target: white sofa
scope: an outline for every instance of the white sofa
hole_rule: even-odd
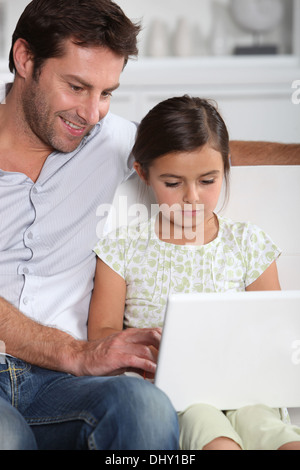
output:
[[[232,167],[231,172],[229,201],[221,210],[222,200],[219,207],[220,213],[238,221],[250,221],[256,224],[266,231],[283,251],[278,261],[278,268],[282,290],[300,290],[300,170],[300,166],[244,166],[242,167]],[[113,217],[111,213],[108,219],[109,230],[115,226],[126,222],[125,202],[128,208],[137,203],[145,204],[150,215],[150,205],[155,201],[135,175],[120,186],[115,195]],[[289,410],[292,422],[300,426],[300,408]],[[132,217],[136,216],[133,212]]]

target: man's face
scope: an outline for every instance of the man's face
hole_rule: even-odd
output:
[[[84,48],[76,45],[70,41],[66,41],[65,54],[61,57],[46,60],[37,79],[32,77],[24,82],[24,86],[22,98],[22,106],[27,130],[35,143],[48,149],[67,153],[76,149],[82,140],[91,130],[109,111],[111,94],[119,85],[119,79],[124,66],[124,58],[105,48],[97,47]]]

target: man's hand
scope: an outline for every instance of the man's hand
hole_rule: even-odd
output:
[[[156,355],[153,351],[158,350],[161,338],[161,329],[136,329],[130,328],[102,339],[89,342],[82,342],[74,364],[78,363],[74,375],[82,375],[105,376],[117,375],[131,370],[136,371],[136,370],[143,371],[150,374],[154,374],[156,369]],[[74,365],[70,365],[70,369],[74,369]]]

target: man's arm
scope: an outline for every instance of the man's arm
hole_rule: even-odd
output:
[[[77,376],[86,375],[115,375],[123,372],[127,369],[140,369],[154,374],[156,368],[151,351],[152,346],[158,348],[162,332],[158,329],[129,329],[100,340],[90,342],[76,340],[65,332],[38,324],[24,315],[5,300],[0,297],[0,339],[5,345],[6,353],[19,358],[27,362],[44,368],[66,372]]]
[[[288,144],[265,142],[239,141],[230,141],[231,159],[232,166],[273,165],[300,165],[300,144]]]

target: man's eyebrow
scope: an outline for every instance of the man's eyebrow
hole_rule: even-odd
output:
[[[111,92],[115,91],[116,90],[120,87],[120,83],[117,84],[111,87],[104,90],[104,91]]]
[[[68,74],[69,75],[64,75],[64,79],[75,82],[74,81],[83,86],[86,88],[91,89],[93,88],[93,84],[92,86],[91,84],[86,82],[85,80],[80,77],[76,75]],[[109,92],[116,90],[120,85],[120,83],[117,83],[117,84],[104,90],[104,91]]]

